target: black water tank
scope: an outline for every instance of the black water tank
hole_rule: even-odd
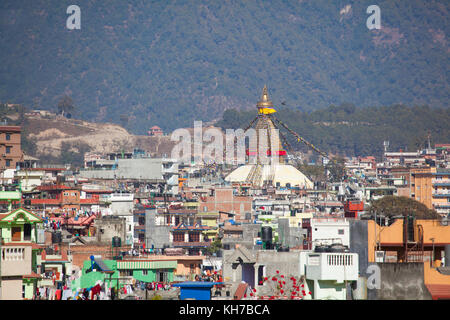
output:
[[[117,236],[114,236],[112,239],[112,247],[121,247],[121,238]]]
[[[347,250],[349,249],[345,246],[341,244],[333,244],[329,246],[329,251],[327,252],[341,252],[341,253],[346,251]]]
[[[415,220],[414,216],[408,216],[406,217],[407,221],[407,241],[409,241],[414,242],[415,238],[414,225]]]
[[[62,241],[62,236],[61,231],[54,231],[52,234],[52,243],[61,243]]]
[[[327,250],[329,250],[327,246],[322,245],[319,245],[315,246],[314,252],[330,252]]]
[[[263,242],[271,242],[272,240],[272,229],[273,228],[265,226],[267,227],[262,227],[261,231],[262,236],[261,237]]]

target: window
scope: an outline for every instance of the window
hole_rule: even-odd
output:
[[[184,242],[184,233],[180,232],[174,232],[173,235],[173,242]]]
[[[131,276],[133,275],[133,270],[121,270],[120,274],[124,277]]]
[[[30,241],[31,239],[31,224],[24,224],[24,240],[26,241]]]
[[[144,275],[148,275],[148,270],[142,270],[142,274]]]
[[[6,140],[9,141],[11,140],[11,135],[8,133],[6,133]]]
[[[11,152],[11,148],[13,147],[9,146],[6,146],[6,154],[12,153]]]
[[[200,236],[198,232],[192,232],[194,233],[190,233],[189,236],[189,242],[199,242],[200,240]]]
[[[21,227],[12,227],[11,229],[12,241],[21,241]]]
[[[156,281],[159,282],[168,282],[168,272],[167,272],[163,270],[156,270]]]
[[[344,229],[338,229],[338,234],[340,235],[344,235]]]
[[[11,165],[11,160],[10,159],[6,159],[5,163],[6,167],[10,167]]]

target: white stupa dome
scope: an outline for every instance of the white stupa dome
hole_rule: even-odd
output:
[[[313,189],[313,183],[301,172],[293,166],[284,164],[278,164],[272,165],[268,164],[262,166],[261,176],[259,181],[255,181],[255,185],[262,186],[265,181],[272,181],[272,185],[284,187],[288,184],[292,187],[296,187],[309,189]],[[244,165],[237,168],[226,177],[225,180],[232,183],[245,183],[252,169],[256,165]]]

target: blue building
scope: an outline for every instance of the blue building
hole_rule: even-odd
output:
[[[171,285],[174,287],[180,287],[180,300],[190,299],[201,300],[211,300],[211,288],[216,285],[220,285],[224,283],[220,282],[211,282],[193,281],[188,282],[184,282]]]

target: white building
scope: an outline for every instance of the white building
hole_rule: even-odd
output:
[[[130,193],[113,193],[109,195],[105,195],[104,200],[110,203],[109,210],[111,215],[122,217],[126,218],[126,236],[125,243],[128,245],[133,245],[134,233],[134,217],[133,213],[134,203],[134,194]]]
[[[315,246],[320,243],[326,245],[334,243],[340,243],[345,246],[349,246],[350,240],[350,228],[348,219],[338,218],[313,218],[311,221],[311,231],[312,249],[314,250]]]
[[[36,187],[40,186],[45,175],[46,175],[44,170],[32,170],[26,169],[24,170],[17,170],[14,175],[15,175],[15,178],[21,182],[21,187],[22,191],[26,192],[30,192],[31,191]]]
[[[313,252],[308,254],[306,266],[306,279],[314,300],[330,299],[335,300],[347,300],[347,283],[358,280],[359,265],[358,262],[358,254],[354,253],[336,252]]]

